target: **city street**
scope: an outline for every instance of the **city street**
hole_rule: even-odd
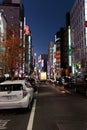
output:
[[[34,121],[33,130],[66,130],[86,130],[87,128],[87,98],[79,94],[73,93],[68,93],[68,91],[65,92],[67,93],[61,92],[63,91],[56,93],[53,89],[49,88],[39,88],[39,94],[36,98],[37,100],[35,116]]]
[[[55,89],[55,87],[43,85],[39,85],[38,89],[38,93],[36,94],[35,95],[34,101],[32,105],[32,108],[30,112],[26,112],[26,111],[20,109],[12,110],[0,110],[0,130],[4,130],[2,129],[9,130],[54,130],[86,130],[87,128],[87,99],[86,97],[76,93],[72,92],[66,90],[66,91],[63,90],[57,91],[57,89]]]
[[[66,0],[68,1],[62,0],[58,1],[58,0],[53,1],[47,0],[35,1],[23,0],[0,0],[0,130],[87,130],[87,0]]]

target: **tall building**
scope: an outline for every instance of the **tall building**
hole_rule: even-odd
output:
[[[23,68],[23,45],[24,31],[24,8],[21,2],[21,0],[3,0],[3,1],[0,5],[0,11],[3,12],[4,15],[7,21],[7,31],[11,28],[13,28],[13,34],[10,34],[15,36],[16,34],[17,33],[19,37],[19,59],[18,63],[19,61],[18,66],[22,68]],[[9,34],[8,31],[7,34]]]
[[[20,21],[24,19],[22,18],[25,17],[21,15],[24,15],[23,11],[24,11],[23,7],[19,1],[18,1],[14,3],[14,2],[10,0],[6,1],[8,0],[4,0],[2,4],[0,6],[0,10],[3,11],[6,17],[8,24],[9,25],[13,25],[17,27],[21,27],[18,25],[20,25]]]
[[[54,63],[56,62],[54,56],[54,52],[55,54],[56,49],[54,49],[54,42],[53,41],[49,43],[48,46],[48,70],[47,68],[48,72],[48,77],[50,78],[54,78],[54,70],[53,72],[54,68]]]
[[[40,54],[42,55],[38,56],[38,60],[39,72],[47,72],[47,66],[48,58],[48,54]]]
[[[3,0],[3,4],[13,4],[11,3],[16,4],[20,4],[21,0]]]
[[[50,42],[48,46],[48,60],[51,68],[52,65],[53,67],[53,54],[54,48],[53,50],[54,44],[54,42]]]
[[[67,12],[66,17],[66,24],[65,37],[64,36],[65,41],[64,39],[65,45],[65,53],[66,59],[65,57],[66,69],[67,69],[66,72],[67,70],[69,74],[72,73],[72,68],[71,70],[72,66],[72,51],[71,38],[71,32],[70,19],[70,12]]]
[[[56,75],[57,77],[61,76],[65,76],[69,75],[70,71],[71,63],[71,52],[70,51],[72,50],[69,50],[71,46],[70,41],[70,35],[69,31],[70,33],[69,28],[71,26],[66,24],[66,27],[60,28],[60,30],[55,34],[55,38],[56,50],[55,56],[56,60],[56,66],[55,67],[56,71]],[[68,21],[66,18],[66,23],[68,23]]]
[[[1,10],[0,15],[0,42],[1,42],[5,41],[6,35],[7,25],[7,21],[5,16]]]
[[[3,73],[3,55],[5,48],[6,34],[7,26],[7,22],[5,17],[3,13],[4,12],[0,12],[0,76],[2,76],[4,72]],[[7,65],[6,68],[4,70],[7,70]]]
[[[76,74],[82,73],[80,72],[82,71],[86,71],[87,69],[87,0],[76,0],[72,8],[70,13],[71,31],[71,36],[72,42],[71,40],[73,50],[72,51],[72,56],[73,54],[72,61],[73,73]]]
[[[62,58],[61,53],[62,55],[61,51],[62,53],[61,48],[62,44],[61,46],[62,42],[61,41],[61,31],[57,31],[59,32],[56,32],[55,37],[56,51],[55,55],[54,56],[56,59],[56,63],[55,68],[56,78],[61,76],[61,64]]]
[[[32,73],[33,70],[32,70],[34,66],[33,65],[33,57],[32,53],[33,55],[32,50],[32,36],[30,28],[28,25],[25,25],[25,44],[24,48],[25,48],[23,53],[24,53],[23,61],[24,67],[24,71],[29,74]]]

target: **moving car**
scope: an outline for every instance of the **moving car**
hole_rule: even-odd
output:
[[[4,81],[3,83],[0,83],[0,109],[4,109],[15,108],[26,108],[28,111],[31,107],[31,103],[33,99],[34,90],[31,85],[30,83],[26,83],[26,81],[24,80],[15,80],[11,81],[13,80],[10,81],[6,80],[8,81]]]

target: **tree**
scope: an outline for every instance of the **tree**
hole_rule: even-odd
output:
[[[19,30],[16,29],[12,26],[10,26],[7,30],[7,34],[6,38],[4,42],[1,42],[1,46],[3,43],[4,48],[5,48],[2,54],[1,53],[2,57],[2,64],[4,72],[9,72],[11,76],[12,77],[13,77],[15,70],[16,70],[19,63],[19,51],[20,53],[19,49],[20,43],[20,39]]]

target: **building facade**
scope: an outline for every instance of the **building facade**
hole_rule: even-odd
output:
[[[47,66],[48,58],[48,54],[40,54],[42,55],[38,56],[38,70],[39,74],[41,72],[47,72]]]
[[[54,56],[55,52],[56,52],[56,48],[54,42],[50,42],[48,45],[48,70],[47,68],[48,72],[48,77],[50,78],[54,78],[54,74],[55,66],[56,61],[54,60],[56,60]]]
[[[25,44],[24,49],[25,47],[24,52],[24,62],[23,60],[24,66],[24,71],[28,74],[32,73],[34,65],[33,67],[33,58],[32,45],[32,34],[29,26],[27,25],[25,25]]]
[[[7,22],[5,17],[3,13],[4,12],[0,12],[0,76],[2,76],[5,70],[6,72],[7,68],[3,68],[3,57],[5,49],[6,35],[7,26]]]
[[[77,75],[78,74],[87,70],[87,65],[86,67],[87,63],[87,0],[76,0],[71,10],[70,14],[71,32],[71,36],[72,42],[71,40],[73,50],[72,51],[72,55],[73,55],[72,59],[72,63],[73,73]]]
[[[18,48],[19,46],[18,53],[19,53],[18,58],[19,58],[17,63],[16,66],[18,67],[16,67],[19,74],[21,75],[21,73],[30,73],[31,71],[32,66],[33,64],[32,49],[32,37],[31,33],[30,28],[27,24],[26,22],[26,18],[24,16],[24,8],[22,3],[21,0],[3,0],[1,4],[0,5],[0,11],[3,12],[4,15],[6,19],[7,23],[7,31],[10,31],[9,28],[13,29],[12,32],[11,36],[15,36],[13,37],[17,36],[14,34],[18,34],[19,39],[18,44],[19,42]],[[10,36],[9,32],[6,33]]]

